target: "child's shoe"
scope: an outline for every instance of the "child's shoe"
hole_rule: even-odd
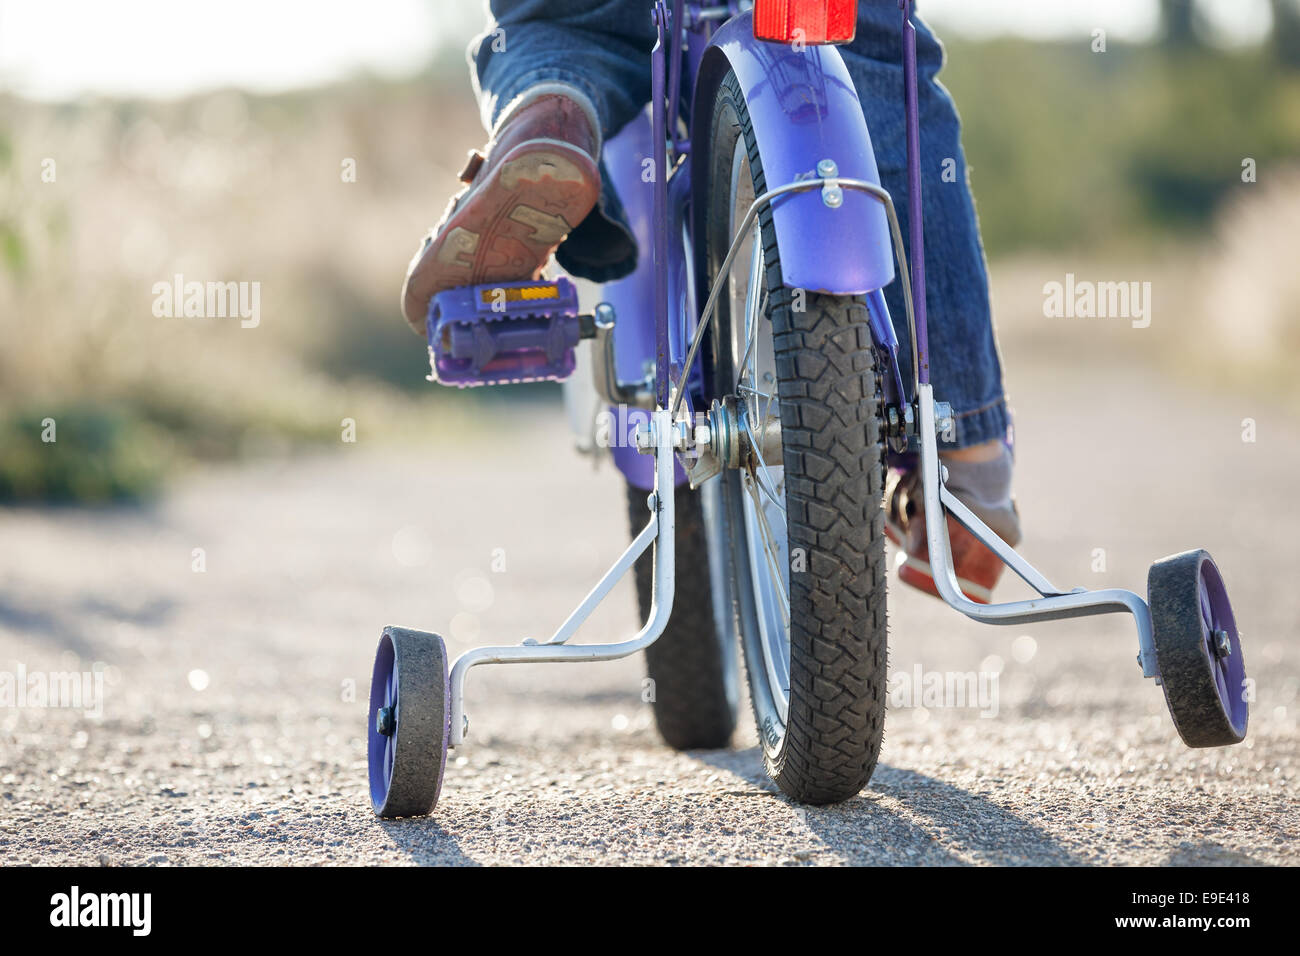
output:
[[[599,125],[589,101],[576,90],[553,84],[538,86],[511,104],[498,122],[485,154],[473,151],[460,178],[467,186],[453,198],[441,222],[429,232],[410,264],[402,292],[403,313],[414,330],[423,336],[430,299],[445,289],[486,283],[524,281],[537,278],[556,248],[595,206],[601,189],[597,162],[600,146]]]

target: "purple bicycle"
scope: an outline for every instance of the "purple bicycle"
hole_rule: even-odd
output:
[[[946,520],[929,520],[926,531],[935,584],[945,603],[975,620],[1002,625],[1127,611],[1136,621],[1141,672],[1161,684],[1176,728],[1189,747],[1229,745],[1245,738],[1249,697],[1237,627],[1219,570],[1204,550],[1164,558],[1150,568],[1147,599],[1124,589],[1063,589],[1050,582],[947,490],[936,437],[950,424],[951,410],[936,398],[929,376],[922,229],[914,230],[906,251],[892,199],[880,185],[872,145],[853,84],[834,44],[853,38],[855,0],[762,0],[716,4],[661,0],[652,8],[659,40],[651,55],[653,97],[648,111],[605,145],[605,161],[644,251],[636,273],[602,288],[603,303],[585,315],[568,280],[476,286],[439,293],[430,304],[427,327],[434,380],[461,387],[538,380],[575,380],[575,354],[588,341],[590,373],[580,378],[611,409],[613,458],[627,481],[633,542],[548,640],[469,649],[452,664],[438,635],[396,626],[382,631],[370,696],[369,777],[374,812],[383,817],[427,815],[438,801],[449,747],[461,746],[467,733],[464,684],[472,666],[490,663],[608,660],[646,651],[657,725],[669,745],[682,749],[727,747],[737,721],[742,651],[766,769],[781,790],[800,802],[822,804],[848,799],[867,785],[880,754],[886,699],[886,575],[883,493],[889,463],[910,454],[919,462],[926,515],[949,515],[968,529],[1038,594],[1031,600],[982,605],[964,596],[954,571]],[[652,573],[636,573],[644,626],[627,640],[604,644],[569,643],[580,625],[641,556],[653,548]],[[915,39],[910,0],[901,0],[911,222],[922,222]],[[882,293],[897,269],[906,305],[912,375],[902,379],[897,338]]]

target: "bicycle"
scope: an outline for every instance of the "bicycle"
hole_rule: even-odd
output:
[[[439,635],[402,627],[383,629],[373,669],[368,747],[372,807],[381,818],[431,813],[440,795],[448,748],[462,745],[469,727],[464,706],[466,675],[477,664],[608,660],[646,651],[658,730],[678,749],[724,747],[737,725],[741,650],[766,769],[781,790],[800,803],[825,804],[853,797],[868,783],[881,750],[886,696],[886,576],[882,494],[887,465],[910,452],[919,461],[934,581],[946,604],[979,622],[1010,624],[1119,612],[1133,614],[1143,675],[1160,683],[1176,729],[1189,747],[1231,745],[1245,738],[1249,707],[1240,638],[1221,574],[1208,552],[1191,550],[1153,564],[1146,599],[1126,589],[1057,588],[946,489],[937,436],[951,425],[952,411],[935,397],[929,375],[923,229],[915,229],[906,250],[893,200],[880,184],[866,121],[835,43],[852,39],[856,4],[779,0],[718,4],[658,0],[652,11],[659,38],[651,55],[651,109],[605,145],[605,160],[647,255],[632,276],[604,286],[601,306],[583,315],[569,280],[499,284],[443,291],[430,304],[427,328],[434,381],[458,387],[571,378],[579,342],[590,340],[593,385],[601,401],[619,411],[611,455],[626,481],[634,533],[630,546],[547,641],[472,648],[451,664]],[[1035,599],[985,605],[967,599],[954,572],[944,513],[962,523],[1038,594]],[[569,643],[580,625],[643,554],[653,549],[652,575],[636,575],[644,624],[633,637],[606,645]],[[922,223],[915,38],[910,0],[900,0],[911,222]],[[902,380],[898,341],[881,291],[897,277],[905,299],[912,375]]]

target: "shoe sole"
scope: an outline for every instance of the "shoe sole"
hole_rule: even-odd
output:
[[[934,597],[942,599],[934,582],[932,568],[928,561],[900,552],[898,566],[898,578],[905,583]],[[973,602],[986,605],[992,603],[992,593],[991,589],[959,576],[957,580],[962,593]]]
[[[444,289],[497,282],[524,281],[536,277],[565,237],[594,209],[600,193],[600,178],[596,162],[579,148],[558,140],[532,140],[515,147],[466,197],[461,206],[414,257],[402,291],[403,311],[411,326],[423,334],[429,300]]]
[[[885,531],[887,539],[900,549],[896,563],[899,579],[910,586],[934,597],[943,600],[934,582],[932,567],[928,561],[912,556],[905,551],[903,544],[905,531],[886,518]],[[967,598],[977,603],[986,605],[992,603],[992,589],[958,575],[957,581],[961,590]]]

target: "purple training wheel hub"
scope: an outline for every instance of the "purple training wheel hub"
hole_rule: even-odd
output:
[[[1242,742],[1247,731],[1250,694],[1237,624],[1221,573],[1208,551],[1198,549],[1167,557],[1153,564],[1147,578],[1153,640],[1160,680],[1176,730],[1189,747],[1224,746]]]
[[[383,805],[387,798],[393,771],[395,743],[395,726],[397,702],[397,680],[393,647],[390,639],[386,637],[380,641],[373,670],[369,704],[368,751],[369,787],[373,806],[377,808]],[[387,715],[387,726],[381,726],[380,713]]]
[[[553,282],[535,281],[484,284],[452,289],[437,294],[431,302],[426,326],[433,379],[442,384],[459,387],[565,380],[575,369],[575,347],[583,335],[576,289],[570,281],[562,277]]]
[[[1221,575],[1213,561],[1207,560],[1201,563],[1199,589],[1201,615],[1204,625],[1207,654],[1213,666],[1215,682],[1221,702],[1234,731],[1241,735],[1245,733],[1248,717],[1248,704],[1244,686],[1245,678],[1244,660],[1235,619]]]

